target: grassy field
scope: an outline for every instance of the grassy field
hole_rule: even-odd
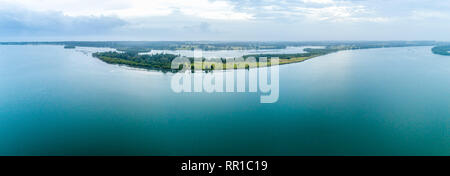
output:
[[[243,62],[237,62],[232,64],[226,64],[222,66],[222,69],[245,69],[259,67],[271,66],[271,64],[269,61],[268,63],[264,65],[260,65],[256,62],[249,62],[251,63]],[[215,70],[219,69],[220,62],[213,62],[205,61],[203,62],[197,63],[193,63],[192,62],[191,67],[201,68],[204,70]],[[303,57],[298,57],[287,59],[279,59],[279,65],[294,63],[306,61],[306,60],[311,59],[315,57],[322,56],[320,55],[313,55],[315,56]]]
[[[302,62],[312,58],[320,56],[321,55],[316,55],[318,56],[301,57],[297,57],[289,59],[280,59],[279,63],[280,65],[285,64],[300,62]]]

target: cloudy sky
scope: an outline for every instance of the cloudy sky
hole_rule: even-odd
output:
[[[72,40],[203,40],[299,41],[326,40],[429,40],[450,41],[450,1],[446,0],[144,0],[0,0],[0,41],[49,41]]]

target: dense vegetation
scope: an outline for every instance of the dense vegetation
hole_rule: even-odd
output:
[[[99,58],[101,60],[107,63],[113,64],[124,65],[134,67],[164,71],[162,72],[173,71],[179,71],[182,67],[175,69],[171,68],[172,61],[179,55],[167,54],[140,55],[135,52],[115,52],[109,51],[111,52],[98,52],[93,54],[93,57]],[[222,58],[214,59],[208,59],[202,58],[200,63],[196,63],[199,65],[195,65],[194,58],[190,57],[191,58],[186,58],[190,61],[191,67],[187,69],[193,69],[194,66],[203,70],[207,71],[214,70],[214,64],[220,63],[225,64],[226,60]],[[206,68],[205,64],[206,65],[210,65],[210,67]]]
[[[168,71],[177,71],[171,69],[171,62],[178,56],[171,54],[161,54],[145,55],[141,55],[137,52],[99,52],[92,55],[98,58],[105,62],[112,64],[127,65],[127,66]],[[258,62],[260,57],[267,57],[268,61],[273,57],[278,57],[280,60],[280,64],[284,64],[288,63],[299,62],[315,57],[338,51],[337,49],[331,49],[327,48],[323,49],[314,49],[308,48],[305,49],[306,53],[288,54],[271,54],[249,55],[244,56],[244,58],[255,57]],[[207,60],[203,57],[202,62],[206,63],[206,65],[213,65],[206,69],[204,65],[197,65],[204,70],[214,70],[214,63],[220,63],[224,64],[227,62],[222,58],[214,60]],[[234,65],[233,69],[234,68],[244,68],[257,67],[259,64],[254,64],[252,65]],[[191,63],[191,67],[195,67],[193,58],[188,58]],[[226,65],[223,65],[224,69],[226,69]]]
[[[67,45],[63,47],[66,49],[75,49],[76,47],[75,46]]]
[[[450,45],[445,45],[447,46],[437,46],[432,48],[432,52],[435,54],[450,56]]]
[[[171,63],[178,55],[166,54],[143,55],[140,55],[135,52],[126,52],[122,53],[116,52],[102,52],[98,53],[94,53],[93,56],[98,58],[107,63],[113,64],[128,65],[128,66],[160,70],[171,70]]]

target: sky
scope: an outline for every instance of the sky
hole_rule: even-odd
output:
[[[144,0],[0,0],[0,41],[62,41],[75,40],[82,41],[103,40],[174,41],[178,40],[187,41],[213,40],[226,41],[313,41],[336,40],[427,40],[450,41],[450,1],[446,0]]]

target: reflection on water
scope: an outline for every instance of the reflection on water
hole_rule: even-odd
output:
[[[298,63],[280,66],[280,93],[278,102],[271,104],[259,104],[260,93],[174,93],[169,86],[173,74],[132,69],[108,64],[83,53],[57,46],[5,46],[0,46],[0,155],[449,155],[450,150],[450,93],[450,58],[445,56],[433,55],[428,47],[392,48],[348,51],[339,52]]]

